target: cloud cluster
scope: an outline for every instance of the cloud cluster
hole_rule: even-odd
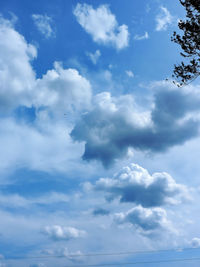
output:
[[[45,36],[44,37],[48,39],[48,38],[53,37],[55,33],[54,32],[51,25],[52,23],[52,18],[46,15],[37,14],[33,14],[32,17],[33,20],[36,26],[41,34]]]
[[[112,178],[102,178],[98,180],[93,187],[94,190],[99,191],[103,191],[106,195],[107,200],[112,200],[118,198],[122,202],[126,202],[133,203],[136,205],[140,205],[146,208],[151,207],[159,207],[168,204],[178,204],[182,199],[187,198],[188,194],[188,190],[184,185],[178,184],[175,181],[169,174],[165,173],[155,173],[152,175],[149,174],[147,170],[136,164],[132,164],[129,166],[125,167],[118,173]]]
[[[78,3],[74,10],[74,14],[76,17],[79,24],[84,28],[86,32],[90,34],[95,42],[102,44],[115,46],[114,47],[119,50],[128,46],[129,38],[129,34],[127,25],[123,25],[119,26],[117,21],[115,17],[111,12],[107,5],[102,5],[95,9],[90,5]]]
[[[113,97],[107,92],[101,93],[94,98],[93,108],[87,113],[82,116],[80,120],[75,126],[71,133],[72,138],[77,141],[81,141],[85,142],[85,151],[83,155],[83,159],[88,160],[94,159],[99,160],[107,167],[116,159],[123,157],[127,152],[130,147],[143,151],[160,152],[164,152],[169,148],[176,145],[182,144],[186,141],[197,136],[199,131],[199,120],[196,116],[200,108],[200,100],[199,95],[194,92],[192,88],[182,89],[178,89],[166,83],[158,83],[153,86],[158,88],[154,95],[154,100],[152,110],[140,111],[131,95],[125,95],[118,97]]]
[[[0,22],[0,107],[1,120],[0,143],[2,153],[0,157],[0,170],[28,167],[32,169],[47,170],[51,170],[51,167],[58,169],[65,169],[67,165],[66,160],[70,154],[73,155],[76,150],[68,134],[69,130],[67,124],[63,122],[65,112],[77,112],[81,112],[88,108],[90,104],[92,93],[90,82],[85,78],[75,69],[67,69],[63,67],[61,63],[55,62],[53,69],[49,70],[39,79],[37,79],[31,64],[33,59],[37,57],[37,51],[34,46],[26,42],[23,36],[18,33],[10,21],[6,20],[1,17]],[[15,113],[16,109],[23,108],[27,114],[31,108],[35,111],[30,125],[23,120],[23,114],[17,115],[11,119],[8,115]],[[69,151],[75,151],[72,153],[66,153]]]
[[[173,16],[170,14],[169,10],[165,7],[161,6],[160,8],[160,12],[156,17],[156,31],[162,31],[167,30],[168,27],[171,23],[172,25],[173,20]]]
[[[151,234],[155,231],[163,229],[170,229],[170,223],[167,219],[167,215],[165,210],[161,208],[157,208],[147,209],[140,206],[137,206],[124,213],[123,212],[115,214],[115,215],[114,219],[117,224],[122,224],[127,223],[135,227],[141,234],[145,234],[146,235]]]
[[[86,234],[86,232],[82,230],[77,229],[73,227],[63,227],[59,225],[54,225],[52,226],[46,226],[43,231],[43,233],[47,235],[47,236],[53,240],[57,241],[62,240],[69,240],[71,239],[84,237]]]
[[[91,87],[89,81],[80,75],[76,69],[64,69],[61,63],[55,62],[54,65],[54,69],[48,71],[41,79],[37,79],[31,65],[31,61],[37,56],[37,49],[32,45],[27,43],[23,37],[13,27],[10,22],[2,18],[1,17],[0,22],[0,78],[1,82],[0,87],[0,100],[1,106],[0,111],[12,110],[21,105],[28,107],[34,106],[37,107],[50,107],[54,113],[56,106],[65,111],[68,109],[85,107],[89,104],[91,97]]]

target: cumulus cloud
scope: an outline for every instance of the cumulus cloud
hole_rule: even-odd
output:
[[[79,72],[75,69],[64,69],[61,63],[55,61],[54,65],[54,69],[48,71],[41,79],[37,79],[36,84],[37,90],[37,94],[35,97],[35,105],[41,107],[41,106],[48,107],[55,113],[61,111],[82,109],[87,108],[90,104],[92,94],[90,82],[85,78],[79,74]]]
[[[71,239],[84,237],[86,234],[86,232],[82,230],[77,229],[73,227],[63,227],[59,225],[54,225],[52,226],[46,226],[43,231],[43,233],[47,235],[47,236],[53,240],[57,241],[62,240],[69,240]]]
[[[145,32],[144,35],[136,35],[134,36],[134,40],[138,40],[138,41],[142,40],[149,39],[149,36],[148,32]]]
[[[170,14],[169,10],[165,7],[161,6],[160,8],[160,12],[156,17],[156,31],[162,31],[167,30],[168,27],[171,23],[172,25],[173,20],[173,16]]]
[[[90,34],[95,42],[106,45],[110,45],[114,46],[118,50],[122,49],[128,46],[129,38],[128,26],[124,24],[119,26],[114,13],[113,15],[107,5],[102,5],[95,9],[90,5],[78,3],[74,9],[74,13],[80,25],[84,28],[86,32]]]
[[[41,79],[37,79],[31,65],[31,61],[37,56],[37,49],[32,45],[27,43],[23,37],[15,30],[10,22],[0,17],[0,78],[1,82],[0,87],[0,111],[4,112],[12,110],[21,105],[28,107],[40,107],[49,106],[55,113],[55,106],[66,111],[66,109],[79,108],[83,105],[85,108],[90,101],[91,95],[91,87],[89,81],[80,75],[76,69],[64,69],[61,63],[55,62],[54,65],[54,69],[48,71]]]
[[[129,166],[125,167],[118,173],[112,178],[102,178],[98,180],[93,187],[93,189],[98,191],[102,191],[106,193],[106,197],[108,201],[118,198],[122,202],[130,202],[145,207],[157,207],[162,206],[168,204],[177,204],[188,197],[188,190],[184,185],[178,184],[175,181],[169,174],[165,173],[155,173],[152,175],[149,174],[147,170],[136,164],[132,164]]]
[[[101,54],[100,50],[96,50],[96,52],[94,53],[90,53],[88,52],[87,54],[90,59],[94,65],[96,65],[98,60],[101,55]]]
[[[124,213],[116,213],[114,219],[116,223],[121,224],[127,223],[133,226],[137,229],[138,229],[140,233],[142,233],[146,235],[148,234],[152,234],[152,232],[163,229],[170,229],[170,223],[167,219],[167,215],[165,210],[161,208],[154,208],[150,209],[144,208],[140,206],[137,206]]]
[[[30,64],[31,60],[35,58],[37,54],[36,48],[32,45],[27,43],[23,37],[19,33],[15,31],[12,24],[8,21],[0,17],[0,81],[1,79],[0,88],[0,112],[6,112],[21,105],[31,106],[31,95],[33,94],[33,90],[35,79],[35,74]]]
[[[154,100],[152,110],[140,111],[131,95],[125,95],[118,97],[112,97],[110,93],[106,92],[101,93],[94,98],[93,108],[87,113],[82,116],[79,122],[77,122],[71,134],[74,140],[85,142],[85,151],[83,155],[83,159],[88,160],[94,159],[99,160],[107,167],[114,162],[114,160],[122,157],[127,154],[128,148],[132,148],[144,151],[159,152],[163,152],[174,145],[182,144],[186,141],[197,136],[199,131],[199,119],[195,118],[200,108],[200,100],[199,95],[195,93],[193,89],[189,88],[180,90],[166,83],[158,83],[153,86],[157,88],[154,96]]]
[[[52,18],[46,15],[37,14],[33,14],[32,17],[33,20],[37,28],[42,35],[44,35],[44,37],[48,39],[49,38],[54,36],[55,34],[53,30],[51,25],[52,23]]]
[[[37,79],[31,64],[33,59],[37,56],[37,49],[32,45],[27,43],[23,36],[18,33],[11,22],[0,17],[0,24],[0,111],[1,117],[0,122],[0,144],[2,151],[0,158],[0,170],[8,170],[27,167],[33,169],[51,171],[52,166],[58,170],[66,169],[67,163],[70,154],[73,155],[81,148],[78,143],[75,148],[68,133],[70,132],[72,126],[66,125],[65,112],[69,112],[73,116],[75,112],[77,113],[85,111],[90,104],[92,93],[90,82],[79,73],[76,69],[64,68],[61,63],[55,62],[54,67],[46,72],[40,79]],[[22,114],[16,113],[18,108],[23,108],[27,114],[30,109],[34,110],[31,123],[26,123]],[[4,116],[11,114],[12,111],[17,115],[12,118]]]

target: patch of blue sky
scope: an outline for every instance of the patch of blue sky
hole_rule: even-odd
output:
[[[15,182],[10,184],[1,186],[1,191],[4,193],[16,194],[17,193],[25,197],[36,197],[49,192],[58,192],[68,194],[75,190],[79,185],[81,183],[81,179],[78,177],[71,177],[64,174],[59,174],[57,173],[53,174],[39,171],[35,171],[28,169],[17,169],[9,178],[10,180]]]
[[[35,123],[34,122],[36,118],[36,109],[35,107],[31,107],[29,108],[25,106],[21,106],[17,108],[16,109],[14,112],[14,116],[18,122],[19,121],[29,124]]]

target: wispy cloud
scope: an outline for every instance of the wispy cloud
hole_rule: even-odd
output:
[[[148,32],[145,32],[144,35],[136,35],[134,36],[134,40],[138,40],[138,41],[142,40],[149,39],[149,36]]]
[[[127,70],[125,71],[128,77],[133,78],[134,76],[134,74],[131,70]]]
[[[45,38],[49,38],[54,36],[55,34],[55,33],[52,27],[52,18],[46,15],[37,14],[33,14],[32,17],[32,18],[34,22],[41,34],[43,34]]]
[[[96,50],[95,53],[93,53],[87,52],[86,54],[90,59],[94,65],[98,63],[97,62],[99,58],[101,55],[101,54],[100,50]]]
[[[168,27],[171,23],[172,25],[173,20],[173,16],[170,14],[169,10],[165,7],[161,6],[160,8],[160,12],[156,17],[156,31],[162,31],[167,30]]]

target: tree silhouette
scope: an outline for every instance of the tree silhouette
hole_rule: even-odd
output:
[[[185,21],[181,20],[177,23],[179,28],[182,32],[182,36],[176,32],[174,32],[171,38],[172,41],[180,45],[182,52],[179,54],[185,58],[184,62],[182,61],[178,66],[175,63],[172,77],[177,81],[173,83],[176,83],[179,87],[185,84],[189,83],[195,79],[200,75],[200,0],[179,0],[182,5],[186,10],[186,17]]]

